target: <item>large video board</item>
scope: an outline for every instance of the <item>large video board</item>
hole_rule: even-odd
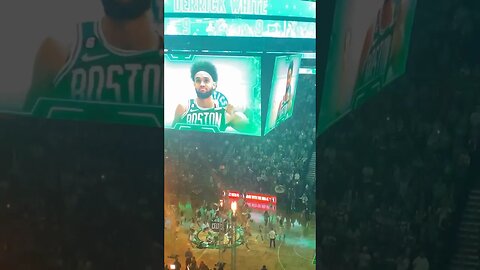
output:
[[[17,1],[7,3],[9,12],[2,15],[4,21],[17,21],[19,14],[36,24],[20,24],[6,32],[10,38],[2,42],[0,53],[2,74],[0,78],[0,112],[57,119],[98,121],[128,124],[136,124],[159,127],[163,126],[163,53],[162,30],[155,20],[149,20],[153,11],[147,1],[134,1],[129,4],[128,12],[118,13],[114,2],[97,0],[79,1],[46,0],[29,2],[27,9],[24,4]],[[133,29],[121,27],[127,18],[146,18]],[[52,7],[60,12],[52,12]]]
[[[261,136],[261,57],[257,56],[210,55],[166,54],[165,61],[165,127],[180,130],[190,130],[219,133],[232,133]]]
[[[338,0],[333,25],[332,34],[321,102],[320,111],[318,119],[318,134],[324,131],[337,120],[360,105],[370,97],[374,95],[390,82],[402,75],[405,71],[416,4],[416,0]]]
[[[272,83],[269,102],[265,125],[264,134],[266,134],[279,125],[291,117],[293,112],[296,94],[300,63],[301,61],[301,55],[288,55],[286,56],[278,56],[275,60],[275,65],[272,78]]]

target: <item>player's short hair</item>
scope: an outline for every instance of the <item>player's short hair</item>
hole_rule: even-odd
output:
[[[294,62],[292,62],[294,61],[290,62],[288,69],[288,71],[292,71],[293,74],[293,72]]]
[[[198,72],[203,71],[209,73],[215,83],[218,79],[218,76],[216,68],[211,62],[205,61],[200,61],[194,63],[191,68],[191,77],[192,81],[195,81],[195,76]]]

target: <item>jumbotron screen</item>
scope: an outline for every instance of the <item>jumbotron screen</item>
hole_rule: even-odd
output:
[[[165,0],[165,17],[164,22],[166,35],[218,36],[241,37],[271,37],[294,38],[316,38],[316,32],[315,22],[316,16],[316,3],[298,0]]]
[[[345,0],[339,0],[336,7],[333,25],[331,42],[318,121],[318,135],[343,116],[363,103],[405,72],[416,5],[417,0],[367,0],[363,1]]]
[[[265,126],[265,135],[280,124],[292,116],[296,93],[296,87],[298,80],[299,69],[302,55],[288,55],[286,56],[278,56],[275,60],[275,65],[273,73],[272,84]]]
[[[145,20],[135,28],[135,32],[130,31],[129,37],[117,31],[120,27],[116,24],[105,27],[106,13],[111,6],[106,7],[102,0],[47,0],[29,2],[28,7],[17,1],[6,3],[2,10],[9,10],[1,16],[5,21],[16,21],[19,14],[35,24],[18,24],[15,29],[4,29],[5,35],[11,37],[0,44],[0,68],[3,72],[0,76],[0,112],[47,118],[69,120],[82,120],[163,127],[163,46],[158,38],[163,35],[160,24],[152,20]],[[140,15],[148,18],[155,14],[155,9],[145,6],[145,13]],[[122,35],[121,40],[112,37]]]
[[[253,55],[249,56],[218,55],[165,54],[165,128],[180,130],[187,130],[220,133],[232,133],[257,136],[261,136],[261,57]]]

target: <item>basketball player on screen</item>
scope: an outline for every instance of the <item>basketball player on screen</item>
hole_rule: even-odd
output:
[[[31,112],[40,101],[47,99],[56,100],[73,100],[88,103],[118,104],[151,105],[163,106],[163,41],[162,32],[155,25],[151,11],[153,0],[101,0],[105,14],[99,21],[91,22],[84,22],[77,25],[77,38],[72,44],[67,44],[53,38],[47,38],[41,45],[36,55],[31,86],[24,105],[26,111]]]
[[[409,44],[404,44],[405,34],[405,29],[406,17],[411,0],[384,0],[382,7],[378,12],[376,20],[374,24],[370,26],[366,34],[363,47],[361,54],[357,79],[356,86],[356,90],[374,82],[379,82],[379,87],[383,84],[386,78],[385,74],[389,73],[389,76],[399,72],[401,68],[400,64],[403,60],[401,55],[404,47]],[[357,98],[363,91],[361,90],[354,94]]]
[[[190,71],[191,78],[193,82],[197,97],[188,101],[188,105],[179,104],[176,109],[174,119],[172,125],[175,129],[181,129],[185,127],[198,127],[204,130],[211,130],[214,132],[222,132],[226,130],[228,126],[240,132],[245,132],[249,125],[249,121],[243,112],[237,111],[233,105],[229,103],[223,95],[216,91],[218,78],[216,67],[211,62],[201,61],[193,64]]]
[[[403,58],[405,51],[409,48],[409,44],[406,44],[406,35],[408,34],[405,29],[407,25],[407,16],[411,8],[413,8],[412,4],[416,0],[394,0],[394,18],[395,22],[393,31],[392,44],[390,56],[390,60],[389,67],[387,71],[387,77],[394,76],[400,72],[403,67],[402,63],[406,62]]]
[[[284,95],[280,103],[279,104],[277,112],[276,125],[285,120],[288,116],[291,109],[292,103],[291,83],[293,74],[293,64],[294,66],[293,60],[289,65],[287,73],[287,79],[286,90]]]

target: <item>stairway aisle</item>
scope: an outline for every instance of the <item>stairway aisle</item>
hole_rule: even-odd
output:
[[[310,159],[307,176],[307,181],[311,186],[316,180],[316,152],[314,151]]]
[[[480,189],[475,189],[470,192],[465,210],[462,216],[462,218],[457,235],[457,248],[450,265],[451,270],[480,270],[480,260],[479,256],[480,246]]]

